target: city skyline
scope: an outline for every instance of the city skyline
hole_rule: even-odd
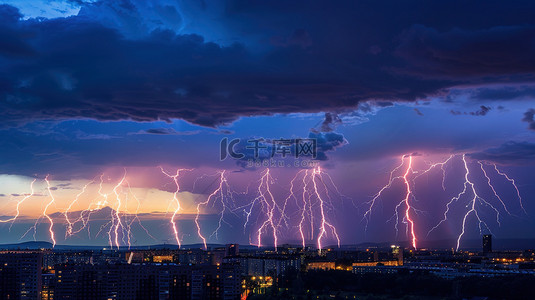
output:
[[[272,247],[288,243],[318,247],[376,242],[408,242],[414,250],[430,241],[451,240],[451,248],[466,249],[466,242],[490,233],[497,239],[535,239],[535,184],[532,179],[535,157],[534,21],[532,2],[486,4],[482,1],[457,7],[455,3],[369,3],[273,2],[261,4],[236,1],[212,3],[164,0],[140,1],[31,1],[0,1],[0,28],[5,41],[0,47],[0,245],[36,240],[61,245],[90,245],[122,247],[156,244],[219,244],[236,243]],[[299,141],[314,140],[314,152],[298,154]],[[484,5],[485,17],[478,17]]]

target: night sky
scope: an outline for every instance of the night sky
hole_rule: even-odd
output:
[[[182,168],[179,179],[181,209],[175,217],[182,244],[201,243],[194,221],[198,206],[217,190],[223,169],[228,185],[216,202],[202,205],[198,215],[208,243],[257,243],[257,232],[266,218],[261,202],[253,205],[267,168],[246,165],[252,153],[241,159],[220,159],[220,140],[242,139],[235,149],[247,152],[247,140],[263,138],[266,145],[276,139],[317,138],[316,167],[270,167],[268,184],[278,211],[287,203],[284,219],[276,220],[278,243],[299,243],[300,197],[291,198],[292,178],[321,170],[323,178],[317,178],[321,197],[313,197],[311,214],[318,215],[322,198],[328,225],[322,245],[337,244],[329,226],[335,227],[342,244],[409,241],[411,236],[403,205],[396,223],[395,208],[407,195],[403,174],[408,174],[410,214],[418,244],[447,239],[453,248],[474,199],[476,211],[467,216],[462,242],[491,232],[497,239],[535,239],[535,5],[534,1],[322,1],[42,0],[0,1],[0,244],[35,240],[50,241],[48,216],[53,220],[58,244],[108,245],[109,216],[123,214],[123,222],[131,225],[131,245],[176,243],[170,219],[176,208],[173,197],[176,187],[171,175]],[[94,212],[90,226],[66,238],[65,211],[79,212],[106,198],[110,199]],[[305,243],[315,245],[321,232],[321,219],[313,218]],[[369,210],[374,197],[389,181],[390,171],[401,164],[390,187],[381,194]],[[273,245],[273,233],[267,228],[260,244]],[[425,172],[433,163],[443,162],[452,156],[448,163]],[[447,219],[429,233],[442,219],[448,206]],[[123,232],[119,245],[128,244]],[[33,179],[34,195],[28,198]],[[125,182],[115,188],[126,172]],[[210,234],[220,225],[219,234]]]

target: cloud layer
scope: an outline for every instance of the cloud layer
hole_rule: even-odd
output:
[[[535,4],[529,2],[488,5],[481,3],[466,4],[463,10],[457,11],[455,3],[419,3],[420,11],[414,15],[413,5],[391,1],[379,1],[369,4],[346,1],[340,3],[271,1],[267,3],[228,1],[223,4],[197,4],[186,0],[175,6],[162,1],[123,1],[119,4],[112,1],[83,2],[79,15],[66,18],[23,20],[17,9],[6,5],[0,6],[0,113],[5,127],[35,120],[83,119],[144,121],[182,119],[195,124],[212,127],[231,122],[242,116],[300,112],[342,111],[355,109],[364,100],[412,101],[443,93],[446,88],[462,85],[482,85],[517,82],[532,82],[534,70]],[[485,7],[485,18],[478,17],[480,8]],[[448,11],[455,12],[457,18],[446,18]]]

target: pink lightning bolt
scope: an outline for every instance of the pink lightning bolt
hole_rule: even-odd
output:
[[[307,238],[315,240],[316,246],[320,252],[323,247],[323,240],[330,232],[332,237],[337,240],[338,245],[340,245],[340,240],[336,228],[328,219],[327,214],[327,210],[332,208],[332,199],[328,189],[332,187],[333,191],[340,196],[342,196],[331,177],[319,167],[308,170],[299,170],[290,183],[290,188],[288,197],[286,198],[284,207],[286,207],[288,200],[294,199],[298,208],[299,220],[297,226],[303,249],[305,248]],[[297,195],[300,190],[301,193],[299,197]],[[319,234],[314,238],[316,232]]]
[[[314,220],[312,212],[312,208],[311,195],[309,194],[308,183],[307,178],[309,174],[309,170],[305,170],[305,174],[302,181],[303,185],[303,191],[301,197],[303,205],[301,209],[301,219],[299,224],[299,228],[300,234],[302,241],[303,249],[305,249],[306,244],[305,239],[305,235],[303,231],[304,223],[306,220],[307,214],[310,221],[310,238],[313,239],[314,237]]]
[[[257,232],[257,243],[258,247],[261,247],[262,234],[269,226],[271,229],[273,234],[274,244],[274,248],[277,249],[278,242],[277,229],[275,225],[274,217],[275,209],[277,205],[274,199],[274,197],[270,189],[271,183],[273,182],[273,178],[271,177],[269,168],[267,168],[263,174],[261,178],[260,183],[257,190],[258,194],[256,200],[260,201],[262,208],[264,208],[266,213],[266,219],[258,229]]]
[[[123,184],[125,182],[127,173],[125,168],[123,176],[120,181],[116,184],[112,190],[115,196],[117,204],[116,208],[110,210],[110,216],[111,220],[109,223],[102,226],[101,229],[109,224],[110,226],[108,232],[108,241],[111,248],[115,247],[120,248],[119,237],[119,227],[122,231],[124,230],[120,214],[122,205],[122,201],[120,196],[118,190]],[[99,194],[104,197],[105,201],[104,203],[107,203],[108,196],[107,194],[103,194],[99,188]],[[99,207],[101,204],[104,205],[103,203],[98,203]]]
[[[303,249],[305,248],[306,244],[305,236],[303,227],[306,217],[306,211],[307,203],[305,195],[306,189],[306,177],[308,174],[308,170],[300,170],[293,178],[290,182],[290,192],[288,196],[285,200],[283,210],[285,212],[288,201],[293,198],[299,207],[298,199],[296,196],[296,191],[294,191],[296,184],[295,182],[300,174],[305,173],[303,177],[303,189],[302,202],[303,206],[300,207],[301,215],[300,221],[298,225],[301,240]]]
[[[412,193],[410,186],[410,184],[407,178],[412,171],[412,156],[413,155],[409,156],[409,162],[408,167],[403,177],[406,187],[406,195],[404,201],[406,207],[405,212],[405,219],[407,220],[409,229],[411,235],[412,245],[414,249],[418,249],[417,248],[416,242],[417,242],[415,233],[414,228],[414,222],[411,218],[410,214],[411,206],[409,200],[410,197]]]
[[[116,186],[114,187],[113,192],[115,194],[117,202],[117,207],[115,210],[115,218],[116,220],[114,232],[115,238],[115,244],[118,249],[120,246],[118,236],[119,236],[118,231],[120,227],[122,230],[122,224],[120,214],[121,207],[122,205],[121,198],[118,192],[119,187],[121,187],[124,182],[126,178],[126,169],[125,171],[122,178]]]
[[[414,249],[417,249],[417,240],[415,232],[415,224],[410,212],[415,210],[411,205],[410,200],[413,196],[413,194],[409,179],[409,176],[414,173],[412,163],[413,163],[413,159],[412,155],[404,155],[401,159],[401,164],[396,167],[391,171],[388,183],[380,189],[378,193],[375,194],[371,201],[367,202],[369,206],[368,210],[364,213],[364,218],[368,224],[368,222],[374,205],[377,200],[382,194],[386,190],[390,188],[397,179],[402,180],[406,189],[405,196],[396,206],[394,210],[394,216],[396,220],[395,225],[396,234],[398,232],[399,216],[398,210],[403,207],[405,208],[403,221],[407,223],[407,233],[410,234],[411,244]],[[397,171],[404,166],[407,156],[408,158],[408,163],[403,175],[399,176],[393,176]]]
[[[337,233],[336,229],[331,223],[326,220],[325,207],[325,202],[321,196],[319,192],[317,182],[316,183],[317,178],[323,182],[321,169],[319,166],[313,170],[312,177],[312,181],[313,185],[314,193],[319,201],[319,208],[321,217],[320,222],[320,231],[317,240],[317,244],[318,250],[322,250],[322,239],[326,232],[326,226],[330,228],[333,234],[337,241],[339,248],[340,246],[340,239]]]
[[[224,170],[219,172],[218,171],[219,179],[219,183],[217,188],[209,195],[205,201],[198,203],[197,208],[197,213],[195,219],[195,223],[197,227],[197,232],[203,243],[205,251],[207,248],[207,242],[205,237],[203,236],[199,219],[200,219],[201,207],[209,205],[209,203],[219,201],[222,208],[219,214],[219,219],[217,227],[212,234],[217,236],[218,232],[221,227],[224,220],[224,216],[227,209],[226,198],[232,198],[232,192],[226,177],[226,171]],[[223,191],[226,190],[226,193]]]
[[[176,189],[174,193],[173,194],[173,202],[176,206],[172,216],[170,219],[170,223],[174,234],[174,236],[179,248],[181,247],[181,244],[177,228],[175,219],[181,208],[180,202],[178,198],[178,194],[180,190],[180,186],[178,182],[178,179],[180,175],[180,172],[185,170],[187,169],[177,169],[175,174],[171,176],[171,174],[166,172],[161,166],[160,168],[162,173],[168,177],[172,179],[176,187]]]
[[[53,243],[53,247],[55,247],[56,243],[55,237],[53,229],[54,224],[53,220],[47,213],[48,208],[55,202],[55,199],[51,191],[51,187],[50,183],[48,179],[49,175],[47,175],[44,179],[47,185],[47,190],[51,200],[48,202],[43,211],[43,215],[48,219],[50,224],[49,229],[49,231],[50,237]]]

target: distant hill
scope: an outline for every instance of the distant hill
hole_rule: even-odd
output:
[[[16,249],[25,250],[48,249],[52,249],[52,243],[43,241],[33,241],[29,242],[25,242],[12,244],[0,244],[0,250],[18,250]],[[86,246],[64,245],[56,245],[53,249],[62,250],[101,250],[105,248],[109,248],[109,245],[101,246]],[[156,245],[133,246],[129,249],[136,250],[159,249],[178,249],[178,246],[175,244],[160,244]],[[192,244],[188,245],[182,245],[180,249],[201,249],[205,246],[202,244]],[[211,249],[219,247],[223,247],[226,245],[218,244],[208,244],[207,246]],[[129,248],[121,245],[120,249],[124,250]]]
[[[498,250],[518,250],[535,249],[535,239],[493,239],[493,249]],[[393,244],[401,246],[405,248],[410,248],[410,241],[403,241],[401,242],[388,242],[374,243],[370,242],[348,245],[343,245],[339,248],[347,250],[359,250],[371,248],[388,248]],[[0,245],[0,249],[14,250],[19,249],[23,250],[30,249],[52,249],[52,243],[43,241],[27,242]],[[419,248],[435,249],[440,250],[450,250],[456,246],[456,240],[444,239],[446,240],[424,241],[419,241]],[[63,245],[56,245],[53,249],[64,250],[101,250],[109,247],[108,245],[98,246],[85,246]],[[462,241],[462,250],[482,250],[481,239],[467,239]],[[154,245],[133,246],[129,249],[136,250],[159,249],[176,249],[179,247],[175,244],[158,244]],[[182,245],[180,249],[203,249],[204,244],[194,244]],[[212,249],[225,246],[225,244],[207,244],[208,248]],[[240,245],[240,249],[253,249],[258,247],[253,245]],[[128,247],[121,246],[120,250],[126,250]],[[336,246],[328,246],[331,248],[336,248]],[[298,248],[299,245],[292,245]]]
[[[13,244],[6,244],[0,245],[0,249],[16,250],[17,249],[25,250],[46,249],[52,248],[52,243],[41,241],[34,241],[36,242],[30,241],[32,242],[25,242]]]

